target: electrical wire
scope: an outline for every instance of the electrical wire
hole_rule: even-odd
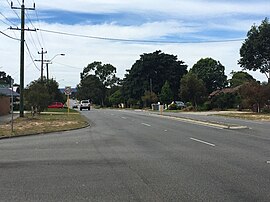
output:
[[[20,39],[12,37],[4,33],[5,32],[0,31],[0,33],[9,38],[14,39],[12,40],[22,41]]]
[[[25,44],[27,48],[29,55],[33,63],[36,68],[36,69],[40,71],[40,70],[35,63],[35,62],[29,48],[25,40]]]
[[[103,37],[94,36],[78,34],[63,32],[50,30],[42,29],[36,29],[45,32],[56,34],[71,36],[78,37],[94,39],[110,41],[126,42],[135,43],[148,43],[167,44],[181,44],[200,43],[220,43],[229,42],[242,41],[245,39],[232,39],[222,40],[196,41],[172,41],[154,40],[138,40],[117,38]]]
[[[18,26],[12,22],[1,12],[0,11],[0,15],[4,17],[6,20],[7,21],[13,25],[14,26]],[[10,26],[10,25],[5,22],[1,20],[3,22],[7,25]]]

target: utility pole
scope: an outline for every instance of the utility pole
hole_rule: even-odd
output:
[[[24,4],[24,0],[22,0],[22,4],[21,7],[13,7],[13,2],[11,2],[11,9],[20,9],[21,11],[21,28],[14,28],[10,27],[11,30],[19,30],[21,31],[21,35],[20,52],[20,117],[24,117],[24,78],[24,44],[25,40],[24,37],[25,31],[36,31],[36,29],[25,29],[25,10],[35,10],[35,5],[34,3],[33,8],[26,8]]]
[[[40,59],[41,65],[41,81],[43,81],[43,73],[44,59],[44,54],[47,54],[47,51],[43,51],[43,47],[41,52],[38,52],[38,54],[41,54],[41,61]]]

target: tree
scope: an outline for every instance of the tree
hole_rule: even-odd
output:
[[[26,103],[25,101],[26,107],[30,108],[32,107],[37,108],[38,112],[41,112],[45,110],[50,103],[50,95],[47,87],[44,82],[39,79],[39,80],[32,81],[25,89],[25,97]]]
[[[153,92],[149,91],[146,91],[142,97],[143,98],[141,98],[144,103],[145,108],[146,107],[150,107],[152,103],[154,103],[158,101],[158,99],[157,95]]]
[[[90,99],[95,102],[103,106],[104,106],[104,100],[106,99],[107,93],[106,93],[108,88],[112,88],[118,84],[119,80],[120,79],[116,77],[116,68],[110,64],[106,64],[104,65],[100,62],[95,61],[84,68],[82,73],[81,74],[81,81],[79,85],[78,86],[78,98]]]
[[[170,88],[169,82],[167,81],[166,81],[161,90],[161,92],[159,96],[159,97],[162,103],[163,102],[165,104],[169,104],[173,99],[173,93],[171,89]]]
[[[10,85],[11,83],[11,78],[12,80],[11,76],[7,75],[4,71],[0,71],[0,84]]]
[[[109,64],[104,64],[103,66],[101,62],[99,62],[95,61],[87,66],[83,71],[81,74],[81,77],[82,79],[86,77],[92,73],[93,72],[96,77],[102,82],[105,87],[111,87],[115,85],[119,80],[120,79],[116,77],[116,69],[113,65]]]
[[[204,83],[202,79],[199,79],[197,75],[190,71],[189,73],[182,77],[180,84],[180,90],[179,94],[180,96],[185,102],[190,101],[194,107],[197,107],[197,105],[202,103],[204,99],[204,97],[206,93],[206,89],[204,85]]]
[[[109,101],[113,106],[117,106],[118,104],[123,103],[123,99],[124,100],[120,89],[118,89],[118,90],[114,92],[114,93],[109,96]]]
[[[232,71],[231,74],[232,74],[232,78],[229,81],[231,89],[232,88],[236,87],[243,84],[247,82],[256,81],[251,75],[246,72],[240,71],[236,72]]]
[[[77,87],[77,96],[79,100],[85,100],[89,99],[94,103],[102,105],[104,100],[105,94],[105,88],[103,84],[97,76],[93,75],[88,75],[88,76],[83,78],[80,83]]]
[[[65,103],[66,101],[66,96],[62,94],[60,90],[59,89],[59,85],[57,81],[53,79],[48,79],[50,80],[46,80],[46,84],[45,85],[47,86],[48,92],[50,96],[50,97],[49,101],[52,102],[56,101],[59,102]]]
[[[26,105],[28,108],[32,107],[36,107],[38,111],[39,112],[40,112],[44,111],[51,102],[56,101],[61,102],[65,102],[64,98],[62,94],[59,89],[59,85],[55,80],[51,79],[46,83],[40,79],[32,81],[29,85],[28,84],[25,90],[25,95]]]
[[[268,18],[265,18],[259,26],[253,25],[247,34],[247,38],[242,45],[240,49],[240,55],[241,57],[239,61],[240,66],[245,70],[254,70],[252,71],[260,70],[260,72],[265,74],[268,79],[268,82],[270,82],[270,26]]]
[[[270,99],[270,93],[269,95],[270,89],[270,84],[267,85],[263,84],[262,85],[257,82],[251,82],[244,84],[240,89],[240,96],[241,94],[243,104],[246,105],[251,108],[255,111],[260,112],[262,107],[267,104]]]
[[[197,74],[198,78],[203,80],[204,83],[208,93],[210,93],[218,89],[221,89],[225,87],[227,83],[227,77],[225,74],[225,68],[220,62],[215,60],[211,58],[201,58],[191,69],[191,71],[196,74]]]
[[[173,98],[176,99],[178,98],[178,91],[180,80],[183,75],[187,73],[187,65],[185,65],[183,61],[179,61],[176,56],[163,53],[160,51],[154,51],[156,52],[141,55],[139,60],[136,61],[132,66],[130,70],[128,70],[123,82],[123,93],[126,101],[129,100],[140,102],[142,97],[146,91],[151,91],[156,94],[160,94],[162,87],[167,80],[173,93]]]

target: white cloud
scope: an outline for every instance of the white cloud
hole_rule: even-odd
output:
[[[172,35],[196,37],[201,39],[208,38],[213,39],[213,36],[208,36],[207,31],[211,29],[230,31],[230,30],[246,32],[255,21],[244,18],[237,18],[238,14],[251,13],[249,14],[268,13],[270,2],[258,5],[256,1],[249,2],[234,2],[224,3],[224,1],[202,1],[150,0],[148,1],[142,0],[123,2],[119,0],[85,1],[70,1],[56,0],[52,2],[36,0],[37,9],[64,9],[72,11],[85,12],[130,12],[137,11],[142,13],[153,12],[157,15],[166,16],[163,20],[152,22],[146,22],[139,25],[120,26],[118,23],[93,25],[75,25],[49,24],[42,22],[36,26],[45,29],[86,35],[117,38],[146,40],[157,39]],[[236,64],[240,57],[239,50],[242,42],[210,43],[188,44],[144,44],[140,43],[134,44],[122,42],[116,42],[60,35],[43,32],[40,38],[40,32],[31,34],[27,32],[26,40],[35,59],[40,59],[40,55],[36,52],[41,51],[39,43],[43,45],[44,49],[49,52],[45,56],[46,59],[51,59],[55,54],[62,53],[66,53],[65,57],[56,57],[53,64],[49,65],[50,71],[50,76],[57,79],[61,87],[69,85],[76,86],[80,80],[80,73],[86,65],[94,61],[100,61],[104,63],[109,63],[117,67],[118,76],[123,77],[125,73],[126,69],[130,69],[133,63],[139,58],[141,54],[153,52],[156,50],[161,50],[166,53],[176,55],[182,60],[188,64],[189,68],[201,58],[210,57],[220,61],[226,68],[227,76],[232,70],[237,71],[242,69]],[[0,64],[1,70],[13,76],[16,82],[19,83],[19,56],[20,46],[19,42],[8,38],[0,34]],[[36,69],[27,53],[25,55],[25,85],[40,77],[40,71]],[[237,14],[231,17],[218,23],[214,15],[222,15],[235,12]],[[249,72],[260,80],[266,80],[265,76],[259,73]],[[9,30],[4,32],[10,35],[19,37],[19,31],[13,31]],[[5,24],[0,23],[0,31],[7,29]],[[190,17],[189,23],[184,19],[178,20],[182,18]],[[31,6],[32,1],[27,1],[26,5]],[[199,18],[203,21],[192,21]],[[36,63],[39,68],[41,63]],[[37,33],[39,36],[39,42],[37,39]],[[208,19],[212,16],[212,20]]]

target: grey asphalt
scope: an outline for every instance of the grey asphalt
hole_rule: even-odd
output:
[[[270,201],[270,141],[267,123],[250,123],[254,127],[250,129],[233,130],[223,129],[154,116],[145,112],[110,110],[92,110],[82,112],[90,121],[91,127],[75,131],[17,138],[13,139],[5,139],[0,141],[0,201]]]

